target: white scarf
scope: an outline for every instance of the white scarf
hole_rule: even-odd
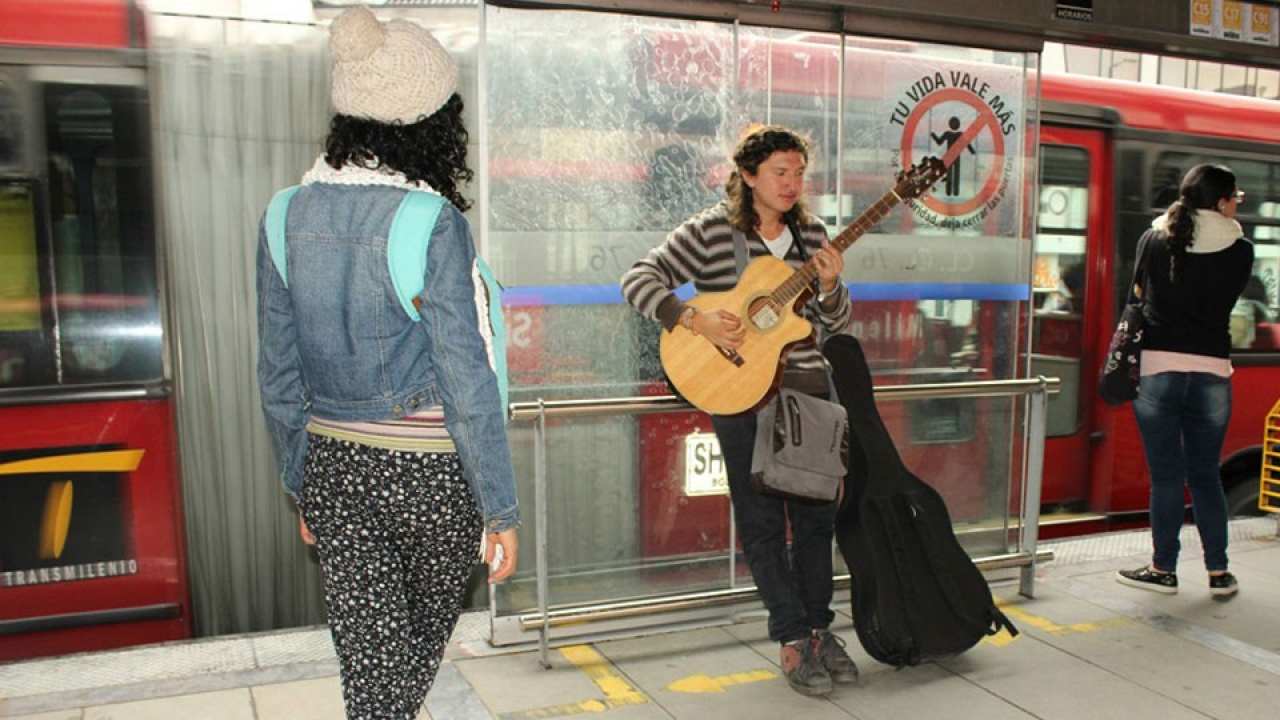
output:
[[[410,182],[403,173],[385,168],[369,168],[348,164],[336,169],[329,165],[322,155],[302,177],[301,184],[317,183],[347,185],[381,185],[428,192],[439,195],[440,193],[424,182]]]
[[[1197,209],[1194,216],[1193,241],[1187,252],[1200,254],[1217,252],[1229,247],[1239,238],[1243,236],[1243,229],[1237,221],[1213,210]],[[1156,218],[1152,223],[1151,227],[1159,232],[1168,235],[1169,219],[1167,213]]]

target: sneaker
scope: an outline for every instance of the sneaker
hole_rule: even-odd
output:
[[[1239,587],[1237,580],[1232,573],[1226,572],[1220,575],[1210,575],[1209,580],[1210,595],[1215,597],[1224,598],[1228,598],[1235,595],[1238,591]]]
[[[1124,584],[1166,594],[1175,594],[1177,590],[1177,580],[1176,573],[1170,572],[1155,572],[1149,566],[1134,570],[1122,570],[1118,572],[1117,581]]]
[[[835,683],[847,684],[857,682],[859,675],[857,666],[844,649],[846,644],[843,639],[826,629],[818,629],[813,631],[813,641],[815,648],[815,652],[821,664]]]
[[[833,690],[832,679],[819,660],[816,653],[816,645],[810,637],[782,644],[780,652],[780,662],[783,673],[792,689],[803,695],[816,696],[829,695]]]

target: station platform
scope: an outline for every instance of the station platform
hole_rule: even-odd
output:
[[[862,674],[859,684],[839,687],[827,698],[805,698],[791,691],[779,673],[777,646],[768,640],[761,613],[722,625],[552,648],[550,669],[543,668],[536,648],[494,649],[486,641],[484,613],[464,614],[421,717],[433,720],[526,720],[590,715],[612,720],[660,718],[691,720],[790,718],[892,718],[1075,719],[1080,718],[1274,720],[1280,700],[1280,546],[1277,517],[1233,520],[1230,555],[1242,590],[1229,601],[1211,599],[1193,526],[1184,527],[1179,594],[1164,595],[1120,585],[1114,579],[1116,569],[1141,565],[1149,556],[1149,533],[1137,530],[1041,544],[1056,556],[1038,570],[1035,599],[1019,597],[1015,581],[992,587],[1004,611],[1022,631],[1015,639],[1003,633],[952,659],[898,670],[874,661],[861,650],[850,621],[847,590],[836,595],[837,626]],[[217,638],[0,665],[0,717],[27,720],[343,720],[336,662],[325,627],[271,633]]]

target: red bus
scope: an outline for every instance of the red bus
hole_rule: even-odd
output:
[[[191,631],[172,400],[158,263],[142,13],[132,2],[10,0],[0,5],[0,256],[0,480],[0,660],[106,648],[190,637]]]
[[[1274,130],[1280,119],[1280,104],[1267,100],[1048,74],[1042,77],[1044,102],[1040,138],[1040,209],[1035,258],[1032,321],[1031,373],[1068,375],[1077,381],[1051,402],[1050,430],[1046,445],[1044,497],[1053,506],[1116,518],[1145,513],[1148,500],[1148,478],[1132,408],[1109,408],[1096,397],[1097,374],[1131,276],[1137,239],[1153,218],[1173,201],[1181,176],[1195,163],[1214,162],[1230,165],[1246,195],[1236,216],[1257,249],[1253,277],[1232,314],[1233,409],[1220,468],[1232,515],[1256,514],[1264,421],[1280,390],[1280,324],[1277,277],[1280,272],[1280,139]],[[1070,306],[1058,311],[1051,304],[1053,288],[1082,281],[1070,294]]]

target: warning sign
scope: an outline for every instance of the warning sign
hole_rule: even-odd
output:
[[[935,226],[952,229],[977,227],[995,210],[1010,189],[1019,157],[1018,131],[1022,113],[1022,98],[1018,92],[1002,94],[978,74],[959,70],[948,70],[922,75],[904,91],[891,112],[889,124],[903,128],[896,155],[898,168],[908,168],[928,155],[941,156],[948,167],[947,173],[932,192],[908,203],[917,217]]]

